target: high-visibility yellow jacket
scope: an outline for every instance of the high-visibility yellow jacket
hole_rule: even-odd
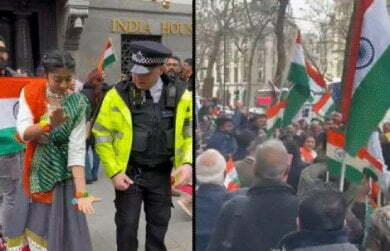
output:
[[[107,176],[110,178],[120,172],[126,172],[131,151],[133,136],[132,116],[130,110],[116,89],[112,88],[106,95],[102,103],[100,110],[93,127],[92,132],[95,138],[95,148],[101,160]],[[176,107],[175,124],[175,152],[173,161],[175,169],[185,163],[192,164],[192,148],[193,144],[192,137],[192,95],[186,90],[181,97]]]

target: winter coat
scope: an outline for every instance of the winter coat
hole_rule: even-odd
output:
[[[237,143],[235,137],[231,134],[226,133],[219,130],[216,130],[213,134],[209,140],[207,144],[207,148],[212,148],[218,150],[223,156],[228,157],[229,154],[234,155],[234,154],[237,150]]]
[[[348,242],[347,234],[343,231],[328,231],[324,232],[303,230],[301,231],[293,232],[285,236],[281,241],[279,245],[279,250],[286,251],[359,251],[355,246]]]
[[[296,220],[298,209],[298,200],[294,194],[294,190],[287,184],[275,181],[265,180],[260,183],[250,188],[246,195],[236,195],[232,199],[225,203],[218,218],[216,227],[207,250],[210,251],[220,251],[224,250],[239,251],[249,251],[270,250],[277,247],[279,240],[286,234],[296,229]]]
[[[228,197],[228,193],[224,186],[215,184],[201,184],[196,192],[195,207],[196,216],[195,220],[196,228],[195,234],[196,240],[196,251],[205,251],[209,242],[210,236],[214,230],[215,223],[218,215],[223,204]]]

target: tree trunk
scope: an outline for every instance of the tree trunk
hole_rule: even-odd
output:
[[[277,45],[277,58],[278,56],[276,73],[274,81],[275,85],[279,88],[282,86],[283,78],[283,73],[285,69],[286,61],[286,54],[284,44],[285,40],[284,31],[284,27],[286,11],[287,6],[289,2],[289,0],[279,0],[279,6],[276,26],[275,30]]]
[[[198,48],[197,49],[197,56],[195,61],[195,65],[196,73],[194,73],[195,79],[195,89],[200,95],[200,90],[199,85],[200,81],[205,79],[203,79],[200,77],[203,76],[203,70],[207,69],[201,67],[202,63],[204,60],[206,52],[206,49],[201,46]]]
[[[207,68],[206,77],[204,81],[203,96],[209,98],[213,97],[212,96],[213,89],[214,85],[213,68],[214,65],[216,60],[217,55],[219,51],[222,38],[222,34],[221,32],[217,32],[211,52],[210,58],[209,59]]]
[[[253,61],[258,43],[258,42],[260,39],[262,34],[260,32],[256,37],[253,43],[253,45],[251,49],[250,54],[248,65],[248,74],[247,78],[248,84],[246,99],[245,105],[249,107],[250,107],[251,101],[253,101],[252,84],[252,75]]]

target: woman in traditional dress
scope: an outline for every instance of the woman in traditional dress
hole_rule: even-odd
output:
[[[75,62],[71,55],[66,52],[54,51],[44,56],[43,61],[46,80],[28,85],[22,90],[19,103],[19,112],[17,118],[17,129],[20,139],[27,144],[25,163],[20,191],[18,191],[13,215],[6,224],[7,247],[9,251],[22,250],[27,244],[31,251],[37,250],[62,251],[91,251],[92,247],[85,214],[92,214],[94,211],[92,203],[99,200],[86,192],[84,169],[85,158],[86,126],[86,118],[89,108],[88,100],[82,94],[72,93],[69,90],[75,68]]]
[[[302,161],[305,163],[311,164],[317,156],[317,154],[315,150],[314,151],[315,145],[315,138],[312,136],[306,136],[303,142],[304,142],[302,147],[300,147],[300,152]]]

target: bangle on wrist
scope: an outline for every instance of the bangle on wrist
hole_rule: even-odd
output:
[[[89,197],[89,193],[87,192],[76,192],[75,197],[75,198],[79,199],[80,198],[84,198]]]
[[[50,132],[53,128],[52,127],[49,123],[48,121],[42,120],[38,123],[38,124],[41,129],[46,133]]]
[[[73,205],[77,207],[78,205],[78,200],[81,198],[86,198],[90,196],[88,192],[77,192],[76,191],[75,196],[72,200],[71,202],[72,204]]]

